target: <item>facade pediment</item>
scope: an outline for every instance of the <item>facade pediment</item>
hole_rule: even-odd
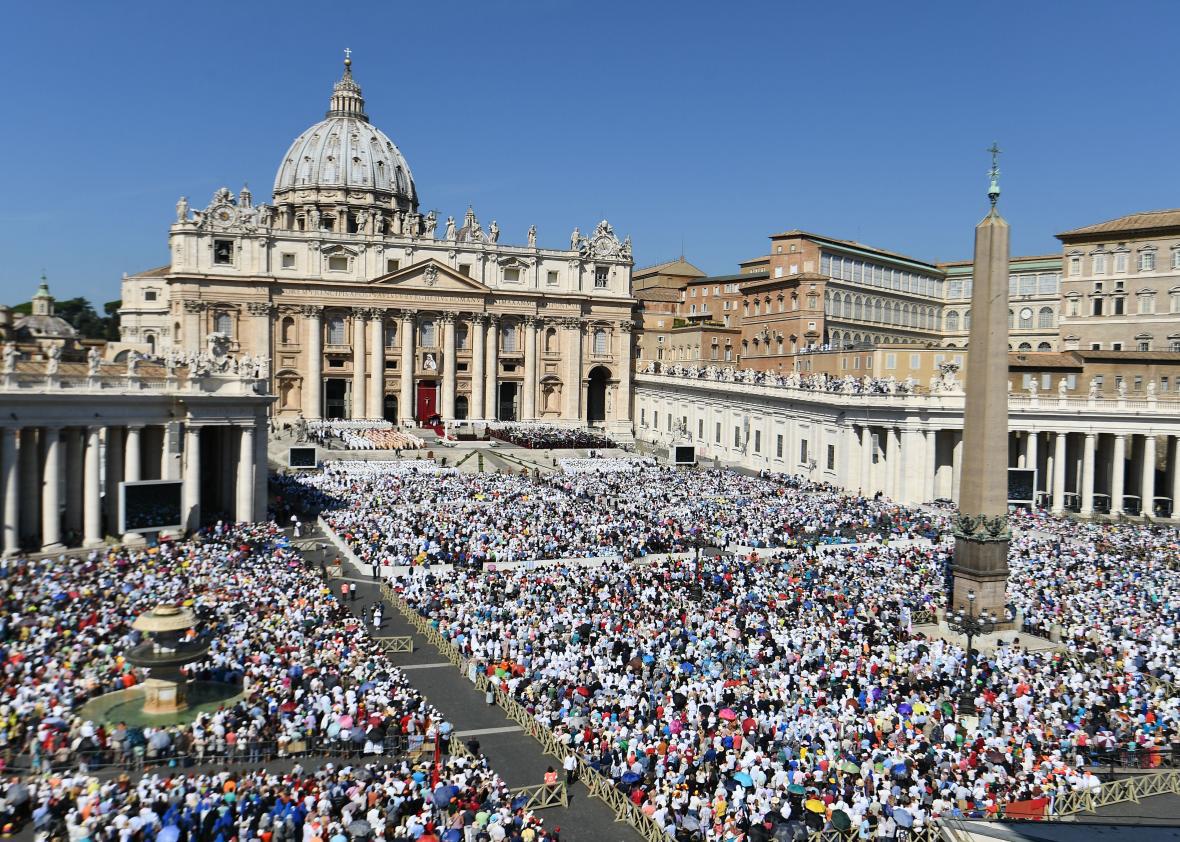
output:
[[[493,292],[489,287],[435,260],[431,260],[405,267],[371,280],[369,285],[400,289],[438,292],[443,291],[477,293],[488,293]]]

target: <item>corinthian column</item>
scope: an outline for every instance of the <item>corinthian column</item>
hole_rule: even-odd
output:
[[[414,406],[414,379],[415,363],[414,342],[415,320],[413,313],[403,312],[400,316],[401,344],[400,373],[400,394],[398,408],[402,426],[413,426],[415,417]]]
[[[471,357],[472,361],[470,382],[471,386],[470,418],[476,420],[485,418],[485,327],[488,319],[485,314],[477,313],[472,317],[471,348]]]
[[[19,461],[15,428],[0,428],[0,492],[3,496],[3,512],[2,535],[0,535],[0,548],[6,556],[19,554],[20,527]]]
[[[567,334],[566,345],[567,370],[564,387],[564,403],[563,418],[568,421],[579,421],[581,417],[582,355],[582,324],[580,318],[570,318],[563,322]]]
[[[374,309],[369,311],[369,319],[370,357],[369,388],[367,400],[369,417],[379,419],[384,418],[384,371],[385,367],[384,334],[384,310]]]
[[[632,418],[631,409],[631,389],[633,365],[632,356],[632,336],[633,323],[630,319],[618,322],[618,341],[619,389],[620,395],[616,402],[615,409],[616,420],[629,422]]]
[[[485,392],[486,418],[490,420],[498,419],[498,354],[499,332],[499,317],[495,315],[490,315],[486,341],[486,383]]]
[[[266,373],[266,378],[268,382],[275,368],[272,364],[273,350],[273,319],[275,312],[275,307],[267,302],[252,302],[247,305],[247,309],[253,320],[253,354],[266,360],[261,370]]]
[[[240,442],[236,472],[235,502],[236,506],[235,520],[239,522],[251,522],[254,518],[254,498],[255,488],[254,477],[256,448],[254,444],[255,428],[252,423],[239,428]]]
[[[366,408],[366,324],[369,311],[365,309],[353,309],[352,320],[353,341],[352,350],[353,376],[352,381],[351,410],[351,419],[360,420],[369,417]]]
[[[442,377],[441,414],[444,421],[454,420],[454,413],[456,386],[456,366],[455,315],[451,313],[446,313],[441,316],[443,346],[442,350],[443,356]]]
[[[188,423],[185,427],[183,485],[183,494],[182,505],[185,511],[185,525],[187,529],[194,530],[200,526],[200,490],[201,484],[200,467],[201,457],[200,450],[201,428]]]
[[[529,316],[524,319],[524,362],[522,415],[521,420],[533,420],[536,416],[536,409],[535,402],[537,391],[537,329],[538,321],[535,317]]]
[[[320,419],[322,415],[322,394],[323,380],[322,367],[323,353],[322,306],[306,305],[301,308],[301,312],[305,318],[305,327],[307,338],[307,356],[306,379],[302,393],[303,403],[302,412],[305,419]]]

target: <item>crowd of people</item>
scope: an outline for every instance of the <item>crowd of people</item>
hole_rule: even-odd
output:
[[[913,616],[942,607],[949,546],[816,546],[783,549],[768,557],[709,556],[644,563],[610,563],[591,569],[457,573],[453,578],[406,580],[398,585],[407,600],[468,658],[670,833],[721,841],[786,816],[822,826],[851,827],[868,837],[937,817],[995,814],[1004,805],[1050,799],[1064,792],[1100,784],[1088,762],[1106,748],[1137,746],[1145,752],[1169,747],[1180,738],[1180,698],[1137,680],[1138,665],[1101,656],[1111,630],[1097,625],[1101,639],[1081,645],[1079,660],[1004,644],[969,671],[965,650],[951,643],[913,633]],[[1092,618],[1117,617],[1124,590],[1091,581],[1089,604],[1102,606]],[[1146,598],[1141,606],[1158,625],[1174,625],[1174,608]],[[965,692],[979,712],[978,721],[959,715]]]
[[[735,382],[753,385],[847,394],[875,394],[886,395],[919,393],[919,383],[912,376],[900,380],[893,376],[877,377],[868,374],[858,377],[850,375],[839,376],[823,372],[786,372],[746,368],[740,369],[729,366],[698,366],[650,361],[644,373],[726,382]],[[928,388],[933,392],[954,390],[957,386],[953,371],[933,377]]]
[[[769,548],[825,539],[870,540],[937,535],[937,522],[923,513],[907,511],[887,501],[863,498],[780,474],[766,480],[726,471],[682,471],[645,462],[634,471],[565,473],[543,476],[401,473],[330,463],[321,474],[299,478],[312,497],[325,502],[324,519],[349,545],[361,562],[388,566],[433,563],[479,566],[488,562],[529,561],[558,558],[613,557],[634,558],[656,553],[683,552],[701,546],[748,546]]]
[[[216,842],[234,839],[267,842],[337,842],[379,840],[386,842],[454,842],[504,840],[559,840],[559,831],[546,829],[537,815],[513,800],[484,759],[453,755],[437,773],[428,763],[386,762],[341,766],[329,763],[312,771],[298,765],[284,773],[256,769],[238,772],[151,774],[134,781],[127,776],[103,780],[81,772],[70,772],[21,786],[21,804],[5,806],[7,825],[28,818],[42,837],[75,840],[154,840],[158,842]]]
[[[361,450],[416,450],[425,448],[425,442],[421,437],[394,429],[389,422],[369,422],[316,421],[308,423],[308,439],[330,449]]]
[[[489,425],[488,433],[491,438],[498,439],[527,449],[608,449],[617,447],[616,443],[606,435],[591,430],[566,428],[548,424],[531,423],[527,424],[507,424]]]
[[[100,784],[84,777],[87,769],[115,763],[134,768],[178,757],[192,763],[239,761],[249,763],[306,752],[365,759],[447,743],[452,727],[386,658],[361,621],[348,612],[317,571],[308,567],[274,524],[216,525],[193,540],[149,548],[94,551],[79,559],[0,560],[0,747],[6,769],[42,776],[17,822],[43,809],[72,824],[70,838],[86,838],[91,822],[113,821],[116,836],[132,819],[158,807],[161,792],[143,798],[143,784],[122,795],[105,792]],[[146,726],[90,719],[85,704],[99,694],[136,687],[146,677],[124,655],[143,639],[131,623],[142,613],[160,604],[190,605],[199,619],[198,632],[210,643],[207,655],[187,668],[189,678],[230,685],[229,701],[186,724]],[[414,824],[445,828],[455,821],[456,803],[485,812],[507,808],[503,784],[479,761],[442,770],[441,786],[454,786],[458,802],[419,798],[420,780],[405,766],[370,769],[367,803],[397,830],[390,838],[409,838]],[[176,805],[189,823],[209,820],[197,803],[230,792],[224,779],[199,785],[183,776],[165,784],[165,811]],[[266,790],[292,809],[315,793],[316,782],[254,778],[255,792]],[[304,813],[320,815],[321,831],[340,814],[340,804],[325,812],[313,797]],[[247,817],[225,799],[233,823],[261,819],[255,807]],[[61,787],[66,770],[81,770],[85,784]],[[197,800],[188,806],[171,803],[177,796]],[[441,784],[436,770],[429,794]],[[216,839],[203,831],[188,838]]]

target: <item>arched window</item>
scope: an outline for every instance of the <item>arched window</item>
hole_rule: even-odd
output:
[[[292,316],[287,316],[282,319],[280,326],[280,342],[285,345],[295,344],[295,320]]]
[[[1038,315],[1038,328],[1052,328],[1054,325],[1054,314],[1052,308],[1047,306],[1041,308]]]
[[[149,354],[153,356],[156,354],[157,346],[157,342],[155,334],[150,333],[145,335],[146,342],[149,348]]]
[[[596,328],[593,333],[592,353],[596,355],[606,355],[608,346],[608,335],[606,330],[601,328]]]
[[[420,328],[420,344],[425,347],[435,347],[436,343],[436,325],[434,319],[427,319],[422,321]]]
[[[518,350],[517,337],[517,325],[505,323],[501,329],[501,349],[505,352],[514,352]]]
[[[558,348],[557,339],[557,330],[551,327],[546,330],[544,338],[544,353],[556,353]]]
[[[346,345],[345,321],[343,317],[339,315],[331,315],[326,319],[327,335],[327,344],[332,345]]]
[[[963,320],[963,326],[965,330],[969,330],[971,325],[971,310],[964,311]]]
[[[173,342],[178,344],[181,340],[181,325],[178,321],[173,326]]]
[[[862,319],[863,309],[863,299],[858,296],[855,300],[854,318],[858,320]]]
[[[1009,329],[1013,329],[1015,326],[1015,315],[1014,311],[1010,309],[1008,312],[1008,325]]]
[[[948,311],[945,322],[947,331],[959,331],[959,315],[957,311]]]
[[[1052,351],[1052,347],[1050,343],[1046,342],[1042,342],[1038,344],[1037,349],[1038,352],[1048,352]]]
[[[456,326],[455,333],[456,349],[466,349],[469,347],[470,333],[470,327],[465,323],[461,323]]]
[[[383,335],[386,349],[396,349],[398,340],[397,331],[397,322],[393,320],[387,320],[384,325]]]
[[[1031,308],[1024,308],[1020,311],[1019,318],[1019,327],[1023,329],[1030,329],[1033,325],[1033,314]]]
[[[231,335],[232,331],[232,316],[227,312],[221,311],[215,313],[213,317],[213,331],[227,335]]]
[[[1019,344],[1019,345],[1017,350],[1021,352],[1028,352],[1032,350],[1031,344],[1027,342],[1023,342]]]

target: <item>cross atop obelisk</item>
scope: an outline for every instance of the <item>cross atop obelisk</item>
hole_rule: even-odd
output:
[[[999,195],[998,145],[992,144],[989,192],[990,212],[976,227],[973,271],[972,320],[968,341],[962,466],[958,510],[955,520],[954,590],[951,601],[951,609],[967,609],[967,592],[975,591],[978,614],[994,612],[1001,617],[1005,616],[1009,531],[1007,501],[1008,409],[1007,386],[1009,250],[1009,227],[996,208]]]

